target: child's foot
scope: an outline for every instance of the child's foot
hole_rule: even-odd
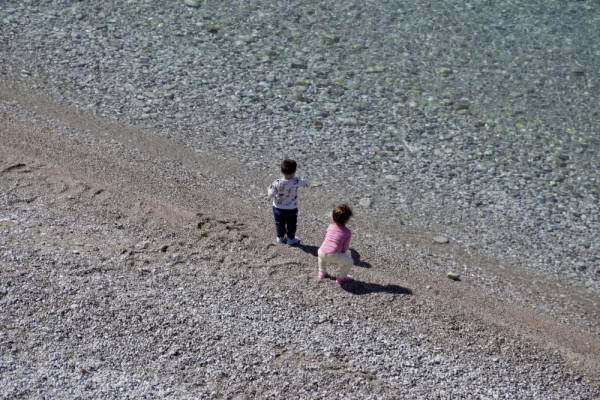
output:
[[[286,238],[284,237],[276,237],[276,242],[279,244],[285,244],[286,242]]]
[[[321,272],[323,271],[319,272],[318,276],[319,280],[323,280],[328,278],[330,277],[328,273],[326,272]]]
[[[336,282],[341,285],[343,285],[349,283],[353,281],[353,279],[351,276],[348,276],[344,277],[338,277],[336,278]]]
[[[297,244],[300,243],[300,239],[297,237],[293,237],[295,238],[289,239],[287,240],[287,244],[292,246]]]

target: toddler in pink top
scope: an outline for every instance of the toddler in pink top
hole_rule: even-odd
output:
[[[353,264],[353,259],[347,252],[349,247],[352,233],[346,225],[352,215],[352,210],[350,206],[346,204],[342,204],[335,207],[332,213],[332,217],[333,221],[327,229],[324,241],[318,251],[318,256],[319,278],[321,280],[329,277],[327,270],[327,266],[334,265],[339,269],[336,275],[336,280],[339,284],[343,284],[353,280],[348,275]]]

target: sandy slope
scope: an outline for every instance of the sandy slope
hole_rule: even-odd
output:
[[[339,395],[346,398],[594,398],[598,393],[600,342],[597,335],[598,316],[593,297],[570,292],[563,309],[550,306],[547,314],[538,311],[546,299],[532,298],[528,308],[517,294],[508,300],[471,282],[452,283],[417,256],[431,250],[431,242],[407,231],[399,236],[412,246],[409,252],[392,233],[394,225],[362,217],[355,220],[355,255],[361,259],[355,273],[358,282],[345,288],[315,280],[315,252],[327,221],[324,216],[334,195],[319,187],[306,193],[301,227],[304,245],[298,248],[273,245],[269,207],[261,197],[269,171],[249,171],[232,160],[190,151],[182,145],[130,127],[119,126],[48,103],[27,124],[6,113],[0,123],[0,283],[0,396],[5,397],[130,397],[225,398],[315,398]],[[527,284],[527,274],[498,274],[509,293]],[[567,292],[554,283],[537,281],[538,291],[556,285],[556,296]],[[579,319],[569,317],[568,310],[584,310]],[[460,248],[449,247],[446,251],[464,257]],[[21,98],[18,107],[32,106]]]

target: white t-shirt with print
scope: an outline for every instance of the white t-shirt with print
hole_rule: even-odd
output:
[[[298,208],[298,187],[308,187],[309,185],[308,181],[298,177],[294,177],[290,179],[282,179],[284,178],[277,179],[271,184],[268,190],[268,197],[273,200],[273,206],[280,209],[294,209]]]

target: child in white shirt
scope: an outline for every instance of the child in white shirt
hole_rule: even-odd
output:
[[[295,176],[297,165],[295,161],[290,159],[285,159],[281,164],[281,172],[284,177],[275,180],[268,189],[268,196],[273,202],[273,212],[276,231],[276,239],[277,243],[286,243],[290,245],[295,245],[301,241],[296,235],[298,208],[298,187],[308,187],[308,182],[301,178]]]

